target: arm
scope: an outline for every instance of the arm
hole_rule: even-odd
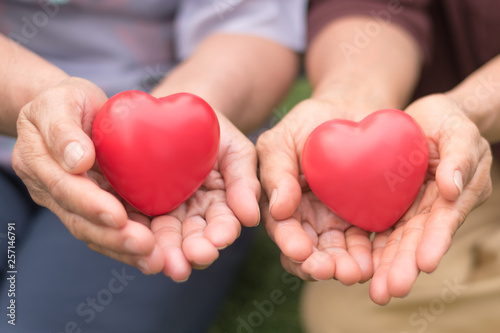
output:
[[[91,169],[95,161],[94,149],[90,136],[91,125],[96,113],[106,98],[105,94],[96,86],[85,80],[71,77],[63,71],[27,49],[0,34],[0,71],[2,79],[0,83],[0,129],[3,134],[19,136],[11,159],[14,169],[24,182],[35,202],[52,210],[61,220],[76,238],[86,241],[89,246],[104,254],[120,253],[120,256],[111,256],[128,264],[139,267],[146,273],[162,270],[162,262],[155,248],[153,234],[141,224],[133,223],[127,219],[127,213],[121,202],[115,196],[96,185],[96,173]],[[126,246],[126,239],[130,245],[135,240],[134,246]]]
[[[413,38],[396,24],[382,27],[379,35],[371,40],[369,46],[347,59],[339,45],[346,43],[353,44],[358,31],[375,22],[371,17],[347,17],[329,24],[311,43],[307,58],[308,71],[314,90],[312,98],[296,106],[276,127],[262,135],[257,144],[259,154],[262,185],[269,198],[270,214],[266,214],[266,229],[283,253],[282,261],[286,269],[306,279],[329,279],[334,277],[347,284],[368,280],[372,274],[371,243],[366,233],[345,223],[340,223],[326,207],[318,202],[305,183],[300,161],[303,146],[310,132],[323,122],[335,118],[359,120],[374,110],[391,107],[402,107],[407,101],[417,80],[419,68],[422,61],[418,46]]]
[[[491,144],[500,141],[500,56],[497,56],[491,60],[473,73],[460,84],[446,94],[458,103],[461,107],[463,111],[477,126],[482,136],[486,138]]]
[[[0,69],[0,73],[2,73],[2,80],[0,80],[0,133],[13,136],[16,136],[16,122],[21,108],[36,97],[39,93],[46,89],[54,86],[65,79],[69,77],[66,73],[20,45],[0,34]]]
[[[353,45],[357,34],[373,20],[351,17],[333,22],[321,32],[311,44],[308,59],[308,70],[315,90],[312,98],[296,107],[277,127],[263,135],[258,145],[263,188],[270,197],[270,214],[265,215],[267,231],[283,251],[282,262],[286,269],[306,279],[327,279],[334,277],[346,284],[367,280],[374,271],[369,294],[376,303],[385,304],[393,297],[402,297],[408,294],[420,271],[432,272],[448,249],[454,234],[470,211],[482,203],[490,193],[489,167],[492,161],[488,145],[475,125],[466,115],[470,116],[484,134],[495,140],[495,132],[498,128],[498,114],[494,112],[498,94],[485,96],[484,89],[497,87],[496,81],[479,91],[477,85],[470,85],[471,78],[448,94],[429,96],[415,102],[405,110],[421,124],[428,138],[430,154],[429,179],[422,188],[422,194],[394,228],[377,235],[371,244],[367,234],[339,220],[320,203],[308,189],[300,167],[301,150],[308,135],[318,124],[333,118],[358,120],[377,109],[390,107],[399,108],[404,107],[418,78],[418,70],[422,61],[417,45],[408,33],[401,31],[397,25],[391,24],[354,53],[343,52],[347,44]],[[485,108],[461,108],[459,104],[470,105],[470,97],[488,101]],[[281,198],[280,193],[286,193],[286,198]]]
[[[363,31],[373,24],[379,24],[373,18],[363,17],[346,17],[333,22],[323,29],[312,42],[308,50],[307,63],[308,74],[314,91],[312,98],[335,104],[341,101],[349,105],[352,110],[345,116],[357,121],[365,116],[367,112],[382,108],[401,108],[406,105],[418,80],[419,71],[422,64],[422,56],[419,46],[410,34],[397,25],[380,26],[380,33],[373,38],[369,37],[369,44],[365,47],[357,47],[356,40]],[[355,108],[359,108],[359,113],[355,114]]]
[[[163,272],[175,280],[182,281],[189,276],[191,267],[205,267],[218,257],[218,250],[232,243],[238,235],[242,224],[250,226],[259,223],[258,199],[260,195],[260,187],[256,175],[257,162],[255,148],[245,137],[223,114],[227,115],[242,127],[244,122],[250,122],[245,131],[255,127],[292,81],[297,63],[296,55],[286,47],[271,41],[277,30],[284,31],[289,18],[276,8],[285,7],[279,2],[246,1],[236,4],[248,10],[238,10],[236,15],[227,15],[223,23],[234,24],[241,19],[248,25],[244,29],[255,30],[255,18],[269,20],[269,15],[260,15],[263,4],[273,7],[276,15],[266,26],[267,33],[259,29],[261,38],[237,33],[226,36],[215,32],[190,39],[198,47],[185,53],[190,56],[151,92],[157,96],[183,91],[189,91],[200,95],[220,110],[221,144],[216,166],[200,191],[178,209],[170,214],[152,219],[139,213],[109,192],[110,188],[97,167],[93,168],[95,155],[90,136],[93,119],[106,97],[98,87],[83,79],[70,78],[53,87],[42,92],[24,106],[17,120],[18,140],[13,153],[13,166],[28,187],[35,201],[55,212],[77,238],[85,241],[94,250],[139,268],[146,273]],[[185,18],[186,29],[179,29],[184,33],[191,29],[198,30],[191,14],[199,12],[214,14],[212,4],[204,2],[189,2],[192,10]],[[257,62],[252,55],[258,52],[265,60]],[[274,86],[269,83],[270,74],[275,75]],[[298,11],[301,0],[296,0],[294,10]],[[207,33],[206,24],[198,22],[203,26],[202,32]],[[22,81],[18,86],[23,87],[30,83]],[[220,50],[227,52],[221,58]],[[187,6],[188,0],[181,3]]]
[[[260,37],[226,34],[216,34],[201,43],[193,55],[178,66],[153,90],[152,94],[158,96],[165,96],[176,92],[187,91],[196,94],[205,99],[217,110],[225,116],[237,127],[245,133],[252,131],[268,117],[270,111],[284,96],[295,78],[298,68],[298,57],[292,50],[269,40]]]

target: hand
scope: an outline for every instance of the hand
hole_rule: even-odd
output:
[[[107,185],[99,169],[94,167],[95,157],[94,147],[90,138],[92,123],[98,110],[106,100],[106,96],[98,87],[83,79],[69,78],[54,87],[43,92],[20,111],[17,124],[18,139],[13,152],[13,167],[26,185],[35,202],[48,208],[57,215],[75,237],[86,242],[91,249],[141,269],[145,273],[155,273],[162,270],[164,261],[159,246],[155,244],[155,238],[149,227],[150,219],[136,211],[111,193],[100,187]]]
[[[302,149],[309,134],[318,126],[324,122],[336,118],[347,118],[350,111],[360,117],[363,108],[356,109],[350,106],[334,105],[325,101],[310,99],[299,104],[272,129],[264,133],[259,139],[257,145],[260,164],[260,176],[263,188],[270,202],[265,198],[262,203],[263,218],[268,233],[282,251],[282,264],[286,270],[304,279],[324,280],[334,278],[345,284],[367,281],[372,275],[372,260],[369,233],[351,225],[338,217],[319,201],[307,186],[301,166]]]
[[[408,294],[420,271],[429,273],[435,270],[451,244],[452,238],[471,210],[485,201],[491,192],[490,170],[492,159],[488,142],[482,138],[478,129],[451,98],[445,95],[432,95],[416,101],[405,110],[421,125],[428,139],[429,151],[429,166],[427,179],[418,198],[402,219],[391,229],[376,236],[373,241],[373,259],[375,272],[370,285],[370,296],[375,303],[382,304],[388,303],[392,297],[403,297]]]
[[[257,176],[257,155],[254,145],[235,127],[223,115],[218,115],[221,131],[221,139],[218,157],[213,170],[203,185],[191,198],[178,208],[164,216],[156,217],[151,224],[151,228],[162,251],[165,259],[163,272],[177,281],[187,280],[191,272],[191,267],[201,269],[207,267],[218,258],[219,251],[233,243],[240,234],[242,224],[249,227],[258,225],[260,218],[260,213],[258,204],[261,188]]]

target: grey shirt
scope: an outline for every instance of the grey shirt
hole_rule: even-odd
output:
[[[190,55],[204,38],[218,32],[259,36],[276,42],[298,52],[303,51],[305,44],[305,18],[307,6],[307,0],[97,0],[0,0],[0,32],[48,60],[71,75],[86,78],[100,87],[110,96],[123,90],[136,89],[146,91],[152,89],[171,68]],[[10,163],[10,152],[14,141],[0,137],[0,164]]]

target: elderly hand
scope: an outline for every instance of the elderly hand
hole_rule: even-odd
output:
[[[218,250],[232,244],[240,233],[241,223],[247,226],[257,225],[260,217],[258,202],[260,195],[260,187],[256,176],[257,156],[254,145],[223,116],[219,116],[221,128],[221,141],[218,160],[212,172],[202,187],[182,206],[166,215],[152,218],[141,213],[131,206],[112,189],[95,162],[94,146],[90,138],[93,121],[98,110],[106,100],[106,96],[98,87],[83,79],[71,78],[44,92],[21,110],[18,122],[18,139],[13,154],[13,166],[18,175],[22,178],[35,202],[48,208],[56,214],[75,237],[86,242],[91,249],[140,269],[147,274],[162,272],[179,282],[189,278],[191,267],[206,267],[218,257]]]
[[[257,176],[257,155],[254,145],[235,127],[223,116],[218,114],[221,131],[221,139],[218,157],[213,170],[200,189],[195,192],[192,197],[178,208],[168,214],[154,218],[150,227],[155,235],[157,243],[162,250],[165,258],[164,273],[178,281],[182,281],[188,278],[191,272],[191,268],[206,268],[218,258],[219,250],[231,245],[239,236],[242,225],[249,227],[258,225],[260,218],[260,213],[258,204],[261,189]]]
[[[93,121],[98,110],[106,100],[106,96],[98,87],[83,79],[69,78],[52,88],[46,90],[23,108],[18,116],[17,129],[18,138],[13,153],[13,167],[25,184],[35,202],[48,208],[57,215],[75,237],[86,242],[90,248],[140,269],[145,273],[155,273],[162,270],[164,262],[159,246],[155,242],[155,238],[149,227],[150,219],[137,212],[118,197],[103,189],[107,183],[98,168],[94,167],[95,157],[94,147],[90,138]]]
[[[485,201],[491,192],[490,170],[492,159],[488,142],[483,138],[475,124],[463,113],[458,104],[446,95],[431,95],[416,101],[405,110],[421,125],[428,139],[429,151],[429,166],[427,179],[418,198],[402,219],[390,230],[376,235],[373,241],[373,259],[375,272],[370,285],[370,295],[373,301],[379,304],[387,304],[392,297],[403,297],[408,294],[420,271],[429,273],[435,270],[451,244],[453,235],[464,221],[470,211]]]
[[[260,164],[260,176],[263,188],[269,199],[265,199],[262,204],[263,218],[268,233],[282,251],[282,264],[286,270],[304,279],[321,280],[335,278],[345,284],[351,284],[368,280],[372,275],[372,260],[369,233],[351,225],[339,218],[317,199],[308,187],[303,174],[301,160],[303,147],[308,136],[315,128],[324,122],[336,118],[346,118],[351,110],[359,116],[359,110],[349,106],[336,105],[320,100],[309,99],[299,104],[272,129],[264,133],[259,139],[257,145]]]

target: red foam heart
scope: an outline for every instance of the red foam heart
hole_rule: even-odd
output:
[[[420,126],[407,114],[399,110],[388,109],[376,111],[359,122],[337,119],[326,122],[316,128],[309,136],[303,149],[302,164],[305,176],[311,190],[321,201],[341,218],[367,231],[379,232],[387,229],[400,219],[416,198],[425,178],[428,165],[428,149],[426,137]]]
[[[92,138],[96,152],[96,158],[103,173],[109,182],[124,199],[143,213],[152,216],[164,214],[176,208],[189,198],[202,184],[213,168],[218,154],[220,131],[217,116],[209,104],[199,97],[188,93],[180,93],[157,99],[145,93],[133,90],[119,93],[108,100],[99,111],[94,121]]]

